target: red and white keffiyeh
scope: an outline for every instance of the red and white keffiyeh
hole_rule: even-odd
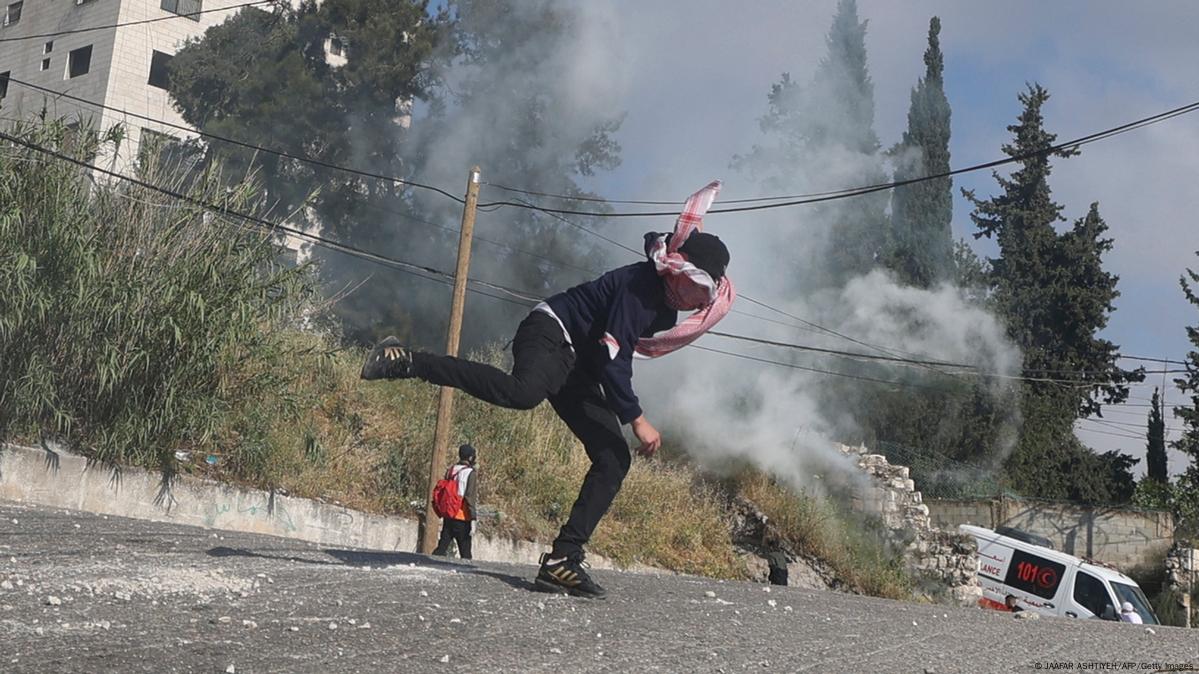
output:
[[[702,231],[702,220],[721,188],[721,181],[715,180],[688,198],[678,219],[672,236],[662,235],[650,245],[648,253],[665,285],[668,303],[678,311],[696,311],[671,329],[652,337],[639,339],[635,347],[635,356],[641,358],[655,358],[675,351],[693,342],[719,322],[729,311],[735,298],[735,290],[731,279],[726,275],[716,284],[709,274],[688,261],[685,255],[677,251],[694,231]]]

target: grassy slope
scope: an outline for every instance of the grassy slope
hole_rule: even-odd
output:
[[[328,356],[309,355],[293,385],[300,407],[312,412],[275,425],[269,438],[269,472],[258,479],[298,495],[325,498],[368,511],[412,514],[423,507],[438,388],[416,381],[362,383],[358,378],[361,352],[344,351]],[[568,513],[589,463],[580,445],[546,404],[528,412],[499,409],[460,394],[456,396],[452,446],[469,441],[480,450],[482,503],[503,513],[499,521],[488,521],[488,528],[503,535],[545,541],[551,540]],[[636,459],[619,496],[598,530],[590,548],[621,563],[641,562],[683,572],[723,578],[741,578],[746,574],[731,541],[728,505],[720,490],[686,462]],[[881,554],[870,536],[859,535],[828,505],[784,489],[759,473],[746,473],[734,482],[738,491],[758,504],[796,549],[828,561],[848,585],[866,593],[899,598],[907,595],[907,580]],[[229,461],[217,477],[242,480],[237,461]],[[498,362],[499,353],[486,354]]]

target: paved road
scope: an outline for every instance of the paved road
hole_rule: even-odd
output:
[[[481,563],[471,567],[411,554],[329,549],[288,540],[0,503],[0,672],[196,671],[201,672],[461,672],[652,671],[675,672],[1036,672],[1036,663],[1131,662],[1135,672],[1152,663],[1199,663],[1199,632],[1069,620],[1016,620],[998,613],[902,603],[830,593],[689,578],[596,572],[613,597],[600,603],[530,592],[533,567]]]

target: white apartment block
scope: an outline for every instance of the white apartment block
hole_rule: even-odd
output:
[[[209,27],[222,22],[239,10],[211,11],[245,4],[246,0],[0,0],[0,116],[9,124],[13,118],[34,118],[44,107],[50,116],[72,122],[87,118],[100,130],[122,123],[127,133],[117,156],[96,158],[109,169],[125,173],[131,169],[146,130],[178,137],[189,135],[181,130],[122,113],[131,113],[179,125],[186,124],[173,107],[166,89],[165,73],[171,58],[188,38],[200,35]],[[19,84],[16,79],[109,107],[104,109],[61,98]],[[160,21],[43,37],[30,37],[100,26],[110,26],[166,17]]]

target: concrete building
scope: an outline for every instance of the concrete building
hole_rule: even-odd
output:
[[[125,124],[126,138],[116,156],[96,158],[106,168],[125,173],[132,167],[143,140],[156,132],[178,138],[187,134],[178,129],[65,99],[61,99],[8,80],[12,78],[124,111],[175,124],[186,123],[172,106],[167,90],[165,74],[172,56],[188,38],[201,35],[206,29],[227,19],[239,9],[212,11],[244,4],[248,0],[0,0],[0,115],[7,124],[16,118],[32,118],[45,108],[50,116],[71,122],[89,118],[96,128],[105,129],[119,123]],[[160,21],[45,37],[34,36],[166,17]]]

